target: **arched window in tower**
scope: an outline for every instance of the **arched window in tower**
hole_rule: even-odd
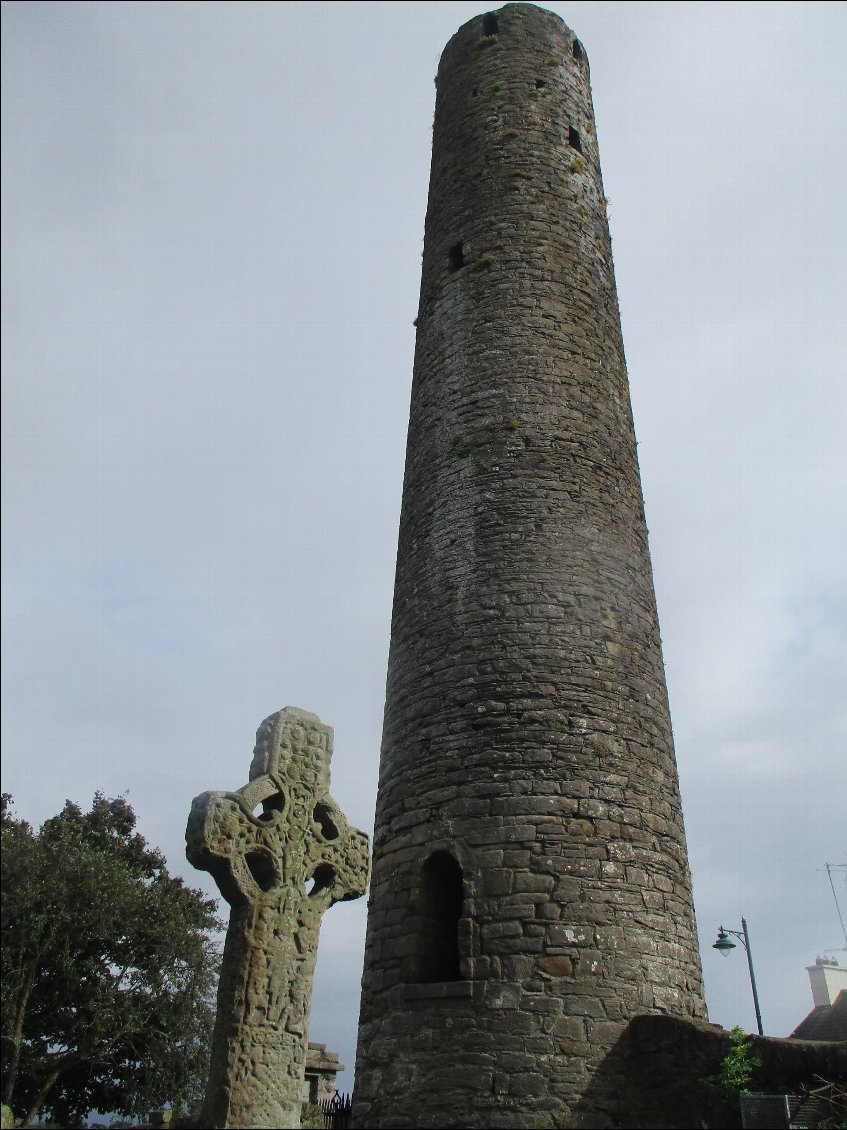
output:
[[[447,851],[437,851],[427,859],[421,870],[419,933],[417,951],[417,963],[418,980],[425,983],[460,980],[458,928],[463,906],[463,890],[462,871],[457,861]]]

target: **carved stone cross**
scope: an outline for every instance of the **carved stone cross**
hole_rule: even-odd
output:
[[[350,827],[328,792],[333,730],[310,713],[289,706],[266,719],[259,728],[247,785],[235,792],[207,792],[194,799],[186,833],[188,859],[195,867],[211,872],[231,910],[220,978],[209,1081],[200,1124],[210,1128],[299,1128],[312,986],[322,912],[335,902],[359,897],[365,892],[369,876],[368,836]]]

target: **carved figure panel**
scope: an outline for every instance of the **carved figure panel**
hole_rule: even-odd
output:
[[[312,984],[322,912],[335,902],[361,897],[369,879],[368,836],[350,826],[329,793],[329,765],[332,753],[332,729],[312,714],[289,706],[268,718],[260,725],[247,785],[233,792],[206,792],[194,799],[186,831],[187,857],[195,867],[211,872],[231,909],[218,994],[218,1010],[202,1125],[210,1127],[299,1127]]]

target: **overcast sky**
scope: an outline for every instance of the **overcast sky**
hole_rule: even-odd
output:
[[[194,885],[214,886],[184,861],[184,828],[193,795],[245,783],[258,722],[284,704],[307,708],[335,727],[333,792],[352,824],[372,830],[437,61],[452,32],[484,8],[475,3],[8,3],[3,3],[4,379],[4,790],[14,793],[19,814],[37,825],[71,798],[87,807],[95,790],[128,795],[145,834]],[[710,948],[719,927],[749,922],[766,1034],[787,1035],[813,1006],[805,966],[823,951],[847,959],[825,863],[846,864],[847,611],[845,161],[847,7],[839,3],[594,3],[550,4],[582,38],[589,56],[627,352],[711,1020],[755,1028],[743,952],[724,960]],[[363,901],[336,906],[324,918],[311,1033],[353,1067],[365,914]],[[832,873],[847,912],[847,869]]]

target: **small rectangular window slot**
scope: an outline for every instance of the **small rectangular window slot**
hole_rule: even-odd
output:
[[[459,937],[464,901],[464,892],[462,870],[455,858],[448,851],[435,851],[421,868],[417,901],[419,910],[415,940],[417,944],[415,981],[421,984],[439,984],[436,995],[445,995],[443,983],[462,981]]]
[[[496,12],[489,12],[483,16],[483,30],[485,36],[493,36],[498,34],[498,17]]]
[[[460,269],[464,266],[464,262],[463,245],[461,241],[450,247],[448,255],[448,268],[450,272],[454,272]]]
[[[569,134],[568,141],[570,146],[579,152],[582,153],[581,141],[579,133],[573,126],[569,126]]]

